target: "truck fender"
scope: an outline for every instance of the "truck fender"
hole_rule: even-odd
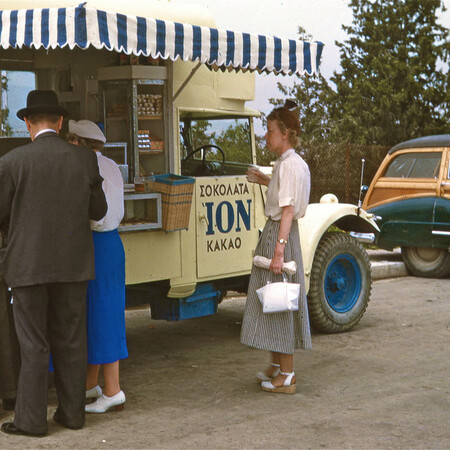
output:
[[[320,203],[309,204],[306,210],[305,216],[298,220],[298,224],[305,276],[306,291],[308,292],[309,288],[311,271],[314,258],[317,247],[324,233],[333,225],[345,231],[351,231],[365,233],[379,233],[379,228],[372,218],[374,216],[352,204],[339,203],[335,195],[331,194],[326,194],[321,198]]]

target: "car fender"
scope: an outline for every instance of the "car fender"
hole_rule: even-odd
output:
[[[373,215],[369,214],[365,211],[353,204],[339,203],[336,197],[330,193],[322,197],[319,203],[309,204],[306,210],[305,216],[298,220],[299,233],[302,251],[306,288],[307,293],[309,289],[309,280],[316,249],[324,233],[333,225],[344,231],[351,231],[363,233],[379,233],[379,228],[373,219]]]

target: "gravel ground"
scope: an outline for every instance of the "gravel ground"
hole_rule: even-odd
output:
[[[55,392],[51,388],[49,398],[49,435],[43,438],[12,437],[0,433],[0,448],[87,448],[91,449],[124,448],[197,448],[225,448],[430,449],[450,449],[450,431],[449,374],[450,280],[431,280],[409,277],[374,282],[369,308],[361,321],[352,331],[337,335],[313,334],[313,350],[295,353],[295,368],[298,382],[297,393],[292,396],[264,393],[254,379],[254,373],[264,368],[268,359],[267,353],[250,349],[238,343],[245,297],[228,298],[221,304],[218,315],[175,323],[151,320],[148,310],[127,310],[127,328],[130,357],[121,363],[121,382],[128,399],[125,411],[87,416],[85,428],[78,431],[63,429],[51,420],[56,404]],[[2,421],[12,420],[12,413],[0,412]]]

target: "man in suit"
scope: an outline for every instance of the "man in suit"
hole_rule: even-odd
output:
[[[6,251],[3,263],[3,277],[12,290],[14,319],[21,352],[21,365],[18,384],[14,422],[3,423],[2,432],[15,435],[42,436],[47,433],[47,398],[49,353],[53,354],[54,380],[58,398],[58,407],[53,418],[57,423],[72,429],[82,428],[84,421],[85,382],[86,372],[86,341],[85,308],[87,280],[94,278],[94,251],[89,219],[99,220],[105,216],[107,208],[96,156],[91,150],[67,143],[58,135],[67,111],[59,105],[54,91],[34,90],[27,95],[27,106],[16,113],[26,123],[32,142],[8,153],[0,159],[0,223],[5,217],[10,217]]]
[[[20,352],[14,325],[10,295],[9,289],[3,279],[2,269],[0,264],[0,398],[2,398],[2,405],[4,410],[13,410],[15,403],[18,375],[20,363]],[[2,260],[4,249],[4,231],[0,226],[0,261]]]

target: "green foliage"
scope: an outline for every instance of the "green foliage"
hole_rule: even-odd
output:
[[[250,144],[251,140],[248,124],[236,121],[234,125],[230,125],[227,129],[218,135],[215,140],[215,144],[224,149],[226,149],[226,159],[229,161],[247,163],[251,162]]]
[[[263,166],[269,166],[271,161],[275,159],[274,155],[269,152],[266,146],[264,137],[259,136],[255,136],[256,146],[256,161],[258,165]]]
[[[350,38],[345,42],[340,44],[342,73],[337,74],[331,79],[337,86],[336,107],[333,115],[339,114],[342,118],[342,128],[345,139],[355,143],[390,145],[422,135],[446,132],[449,124],[448,80],[438,65],[439,59],[448,65],[448,30],[437,23],[436,14],[444,6],[440,0],[379,0],[375,2],[368,0],[351,0],[350,4],[354,17],[352,26],[344,27]]]
[[[197,120],[192,126],[191,131],[192,129],[192,140],[196,148],[201,145],[212,144],[214,140],[215,133],[208,133],[208,129],[212,125],[206,120]]]
[[[226,161],[247,163],[251,163],[251,137],[248,122],[240,121],[236,120],[226,128],[219,132],[210,130],[212,123],[207,120],[195,120],[190,127],[190,137],[185,140],[191,142],[192,150],[204,145],[215,145],[221,148],[225,152]],[[208,155],[213,159],[217,151],[211,150]]]
[[[12,131],[8,121],[9,115],[9,109],[4,107],[3,102],[3,92],[7,92],[8,86],[8,81],[7,76],[0,72],[0,136],[10,136]]]
[[[295,100],[300,106],[300,115],[302,126],[302,151],[317,152],[318,146],[328,143],[347,142],[357,144],[391,146],[402,141],[429,134],[448,133],[450,122],[450,73],[448,69],[450,45],[448,38],[449,30],[439,24],[436,17],[438,12],[445,10],[441,0],[350,0],[350,6],[353,11],[353,25],[344,28],[349,36],[344,43],[338,43],[341,55],[341,73],[334,73],[330,84],[323,77],[303,79],[291,88],[286,88],[279,84],[280,91],[286,96]],[[305,37],[305,31],[299,28],[300,38]],[[272,104],[281,104],[281,100],[272,100]]]

